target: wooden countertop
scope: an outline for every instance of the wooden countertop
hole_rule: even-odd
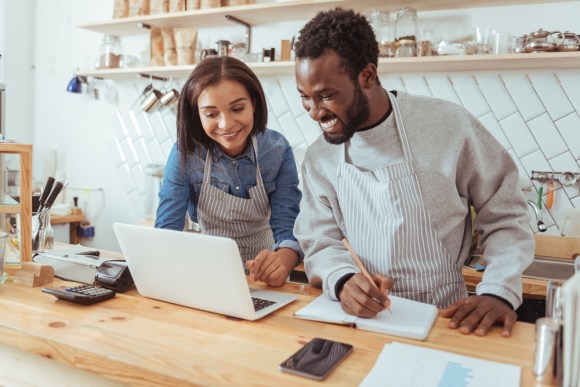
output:
[[[480,358],[522,366],[521,386],[534,385],[534,376],[532,372],[534,339],[534,325],[516,322],[512,338],[500,337],[500,328],[494,328],[486,337],[466,336],[447,328],[447,320],[439,317],[426,342],[422,342],[358,330],[342,326],[292,318],[292,314],[320,294],[320,290],[303,284],[289,283],[279,290],[298,294],[298,300],[259,321],[243,321],[141,297],[135,290],[118,295],[113,299],[90,306],[83,306],[56,299],[36,288],[15,285],[10,280],[0,287],[0,343],[42,356],[76,368],[93,372],[110,379],[134,385],[164,386],[193,384],[212,385],[319,385],[321,383],[278,371],[278,365],[313,337],[321,337],[354,344],[354,351],[323,383],[330,385],[358,385],[371,369],[385,343],[398,341]],[[22,372],[23,381],[35,374]],[[66,282],[56,279],[53,286],[62,285]]]

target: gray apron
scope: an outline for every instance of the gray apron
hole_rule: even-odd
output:
[[[445,307],[467,295],[460,266],[447,252],[439,239],[423,200],[418,180],[413,167],[411,153],[398,104],[394,96],[388,92],[405,159],[403,162],[364,172],[345,161],[346,147],[342,144],[338,175],[338,198],[344,219],[343,230],[350,244],[371,274],[383,274],[393,279],[395,283],[390,294],[442,307]]]
[[[256,138],[252,135],[252,143],[256,160],[256,185],[249,190],[249,199],[237,197],[211,185],[211,178],[212,158],[209,148],[206,157],[203,181],[197,207],[197,216],[203,233],[216,236],[228,237],[233,239],[237,242],[243,262],[253,259],[262,249],[272,249],[274,241],[272,231],[269,223],[271,212],[269,200],[261,176],[258,160],[258,150]]]

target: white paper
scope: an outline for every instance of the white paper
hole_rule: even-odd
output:
[[[563,349],[564,353],[563,386],[580,387],[580,370],[578,366],[580,363],[580,319],[578,314],[580,313],[580,274],[576,273],[573,277],[566,281],[562,287],[564,300],[563,302],[564,326],[564,336]]]
[[[394,342],[385,345],[373,368],[360,385],[362,387],[384,386],[427,387],[433,386],[442,387],[515,387],[520,386],[520,379],[521,367],[473,358],[448,352]]]

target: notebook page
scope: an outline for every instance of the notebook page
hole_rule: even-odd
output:
[[[349,315],[341,309],[340,302],[332,300],[324,294],[322,294],[303,308],[295,312],[294,316],[300,318],[340,324],[351,324],[357,321],[357,317]]]
[[[394,296],[390,296],[392,313],[386,310],[383,311],[373,318],[370,319],[360,318],[356,321],[357,326],[362,329],[415,339],[423,340],[426,339],[433,324],[438,315],[438,311],[435,306]]]

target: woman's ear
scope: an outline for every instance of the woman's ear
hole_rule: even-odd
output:
[[[377,69],[375,65],[371,63],[368,63],[359,74],[359,82],[362,88],[368,89],[375,85],[377,77]]]

